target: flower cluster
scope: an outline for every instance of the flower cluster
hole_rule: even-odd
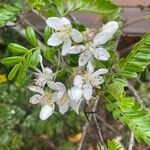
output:
[[[68,111],[69,107],[78,113],[79,113],[79,109],[82,103],[84,102],[88,103],[91,99],[94,92],[95,88],[100,88],[100,86],[104,81],[103,75],[109,72],[106,68],[102,68],[95,70],[92,63],[94,58],[102,61],[106,61],[109,59],[110,55],[105,48],[101,47],[112,38],[118,28],[118,23],[114,21],[109,22],[102,27],[99,31],[94,29],[90,29],[86,31],[82,34],[77,30],[73,28],[70,22],[67,18],[50,17],[47,21],[47,25],[53,29],[53,33],[48,40],[48,45],[53,47],[57,46],[62,45],[61,55],[64,56],[68,54],[79,54],[78,65],[79,70],[83,71],[77,71],[74,77],[73,83],[71,87],[66,88],[64,84],[60,82],[55,82],[55,77],[58,72],[54,73],[51,69],[47,67],[44,68],[43,63],[42,57],[40,54],[40,60],[41,70],[35,67],[35,75],[36,77],[34,86],[29,86],[29,89],[37,94],[30,98],[30,102],[33,104],[41,104],[42,108],[40,114],[40,118],[43,120],[47,119],[55,110],[57,104],[59,112],[63,114]],[[46,86],[49,87],[44,91]]]

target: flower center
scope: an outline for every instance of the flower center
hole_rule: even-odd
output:
[[[52,97],[52,93],[47,91],[45,91],[44,94],[43,99],[43,103],[46,104],[52,105],[53,104]]]
[[[88,50],[92,52],[93,52],[95,48],[94,49],[94,45],[90,42],[86,43],[86,50]]]
[[[61,28],[60,28],[59,32],[60,38],[64,39],[62,40],[68,39],[71,35],[71,27],[67,27],[65,26]]]

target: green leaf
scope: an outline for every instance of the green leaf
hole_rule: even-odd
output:
[[[108,144],[107,149],[110,150],[125,150],[123,146],[117,139],[112,139],[114,140],[108,140],[108,143],[107,146]]]
[[[118,81],[114,81],[112,84],[107,87],[109,89],[107,90],[110,95],[106,97],[107,101],[107,106],[106,106],[109,111],[112,111],[113,115],[113,117],[129,127],[131,131],[133,131],[135,136],[138,141],[143,141],[149,144],[150,144],[150,133],[149,135],[150,127],[150,112],[142,108],[140,104],[137,102],[131,97],[129,97],[125,96],[123,85],[120,81],[120,84]]]
[[[55,0],[54,3],[56,6],[61,15],[62,16],[68,14],[69,14],[74,11],[77,11],[92,12],[102,16],[105,15],[105,16],[108,15],[113,15],[119,12],[119,7],[110,0],[93,0],[95,1],[87,0],[75,0],[77,1],[66,0],[66,8],[64,11],[64,4],[65,4],[63,0]]]
[[[13,21],[15,18],[19,13],[21,8],[19,8],[13,4],[12,5],[6,4],[8,5],[2,5],[1,3],[0,8],[0,27],[5,26],[8,21]]]
[[[31,67],[35,67],[39,64],[40,58],[39,59],[40,53],[40,49],[38,49],[34,51],[32,55],[31,63],[30,64]]]
[[[9,50],[15,53],[20,54],[24,54],[28,52],[28,49],[20,45],[14,43],[10,43],[8,46]]]
[[[47,42],[50,37],[52,33],[52,29],[50,27],[46,26],[44,32],[44,41],[47,46]]]
[[[26,28],[25,33],[28,40],[32,45],[36,47],[37,45],[38,47],[38,43],[37,38],[34,31],[32,27],[30,27],[30,26]]]
[[[64,13],[64,7],[65,9],[64,4],[64,0],[54,0],[55,3],[57,7],[57,9],[59,12],[62,17]]]
[[[20,64],[17,64],[11,71],[8,76],[9,81],[10,80],[13,80],[17,74],[20,67]]]
[[[125,95],[124,89],[125,85],[124,83],[117,80],[113,80],[115,81],[107,87],[107,91],[115,98],[119,100],[120,99]],[[117,92],[116,90],[117,88]]]
[[[20,63],[23,59],[23,58],[19,56],[16,56],[12,57],[8,57],[2,60],[2,63],[6,65],[12,65]]]
[[[150,63],[150,33],[149,33],[145,35],[140,42],[137,43],[133,48],[131,52],[127,57],[128,58],[125,58],[121,59],[117,65],[118,74],[120,77],[131,78],[136,78],[138,74],[137,73],[143,72],[145,69]]]
[[[23,61],[23,66],[26,68],[28,68],[30,65],[32,58],[32,51],[29,51],[26,56],[24,60]]]
[[[45,50],[44,55],[44,57],[48,60],[52,62],[50,63],[56,63],[54,58],[57,52],[57,49],[54,49],[53,48]]]
[[[110,15],[113,13],[117,13],[119,10],[118,6],[115,4],[110,0],[96,0],[92,1],[92,2],[91,4],[91,0],[82,0],[83,5],[81,5],[82,7],[81,6],[79,10],[84,11],[90,11],[98,14],[100,15],[104,14],[103,15],[109,14]],[[77,0],[79,1],[81,0]]]
[[[26,75],[26,69],[21,63],[19,70],[16,81],[17,81],[17,83],[21,85],[24,84]]]

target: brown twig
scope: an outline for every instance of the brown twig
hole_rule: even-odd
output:
[[[123,28],[125,28],[126,27],[134,24],[140,22],[144,20],[149,20],[150,19],[150,15],[146,16],[145,16],[141,18],[136,19],[124,25]]]
[[[143,108],[146,108],[138,93],[136,89],[128,82],[128,88],[132,93],[136,100],[141,104]]]
[[[128,150],[132,150],[134,145],[134,134],[135,133],[131,132],[129,142],[128,146]]]
[[[100,141],[101,144],[102,142],[103,148],[105,150],[107,150],[107,148],[103,139],[100,127],[99,126],[97,119],[96,114],[93,114],[94,119],[96,127],[97,127],[98,134]],[[101,145],[98,146],[101,148]]]
[[[112,131],[116,133],[118,132],[110,125],[102,118],[97,114],[96,115],[97,119],[101,121],[104,125]]]
[[[88,119],[83,127],[83,133],[79,144],[77,150],[82,150],[82,148],[85,137],[87,133],[88,128],[91,120],[92,120],[92,114],[90,114]],[[94,113],[96,111],[99,99],[97,99],[94,104],[94,106],[92,110]]]

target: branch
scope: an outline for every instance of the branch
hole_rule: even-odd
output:
[[[103,146],[104,150],[107,150],[107,148],[103,139],[100,127],[99,126],[96,116],[96,114],[93,114],[94,119],[97,129],[99,137],[99,138],[104,147]],[[100,147],[102,146],[100,145],[99,145]]]
[[[117,133],[117,131],[109,124],[102,118],[98,115],[96,114],[97,119],[101,121],[105,126],[114,132]]]
[[[136,19],[124,25],[123,28],[125,28],[126,27],[134,24],[145,20],[149,20],[150,19],[150,15],[146,16],[145,16],[141,18]]]
[[[77,150],[81,150],[83,145],[84,140],[87,133],[87,130],[89,126],[90,122],[92,119],[93,114],[90,114],[89,117],[89,119],[88,119],[83,127],[83,133],[79,144]],[[94,104],[94,106],[92,110],[94,113],[96,111],[99,99],[97,99]]]
[[[128,82],[128,88],[132,93],[137,101],[141,104],[143,108],[146,108],[138,93],[136,89]]]
[[[132,150],[134,145],[134,134],[135,133],[131,132],[129,141],[128,150]]]

